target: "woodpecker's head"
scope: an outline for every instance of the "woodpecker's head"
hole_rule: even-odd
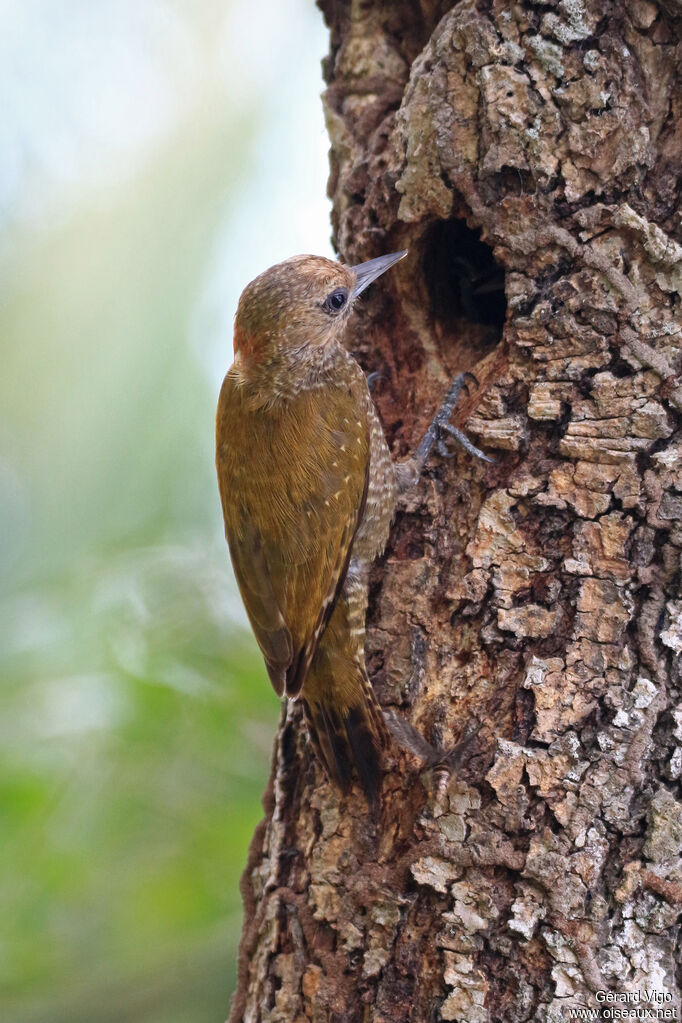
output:
[[[323,257],[308,255],[294,256],[268,269],[253,280],[244,290],[240,298],[235,319],[234,342],[235,360],[243,374],[283,360],[293,363],[299,355],[304,362],[310,362],[334,340],[340,338],[355,300],[367,286],[391,266],[407,254],[406,250],[390,254],[350,267]]]

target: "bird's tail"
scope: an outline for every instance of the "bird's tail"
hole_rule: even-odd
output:
[[[329,777],[345,793],[350,787],[354,770],[369,803],[374,806],[378,804],[382,775],[382,754],[390,742],[383,714],[365,670],[362,652],[352,650],[347,630],[339,629],[335,613],[322,637],[304,684],[301,695],[304,705],[309,734],[315,750]]]

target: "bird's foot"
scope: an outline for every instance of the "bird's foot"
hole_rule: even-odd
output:
[[[462,431],[452,425],[449,421],[456,407],[462,390],[469,392],[468,381],[472,381],[477,388],[478,382],[473,374],[467,372],[458,374],[454,379],[420,446],[420,451],[428,439],[428,446],[427,457],[434,445],[441,457],[452,458],[455,452],[447,445],[450,439],[454,440],[473,456],[489,463],[497,461],[483,452],[470,441]]]
[[[459,443],[472,455],[491,464],[497,460],[487,455],[473,444],[462,431],[452,425],[449,421],[455,409],[462,390],[466,389],[468,394],[468,379],[479,385],[472,373],[461,373],[455,377],[441,405],[414,454],[395,465],[397,489],[400,496],[404,497],[418,481],[434,446],[441,456],[448,458],[453,457],[454,452],[448,448],[447,442],[451,439]]]

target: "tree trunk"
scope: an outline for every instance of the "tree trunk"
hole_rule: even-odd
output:
[[[313,760],[297,703],[284,709],[262,823],[254,838],[243,885],[246,914],[231,1021],[564,1021],[574,1006],[613,1011],[612,992],[655,999],[655,1011],[680,1009],[681,975],[678,920],[682,905],[682,761],[680,556],[682,545],[682,310],[682,6],[679,0],[564,0],[560,2],[321,0],[332,33],[325,100],[331,143],[334,240],[350,264],[406,246],[411,252],[357,310],[349,345],[367,370],[380,370],[374,395],[396,458],[413,449],[455,372],[472,369],[479,384],[459,407],[455,422],[498,461],[487,466],[460,449],[451,461],[434,456],[418,487],[398,514],[386,556],[374,569],[368,622],[367,665],[382,706],[410,723],[440,754],[441,766],[427,770],[413,751],[395,748],[386,778],[380,819],[372,820],[359,793],[342,800]],[[446,756],[473,722],[481,726],[460,760]]]

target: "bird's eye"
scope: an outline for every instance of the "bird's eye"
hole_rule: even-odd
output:
[[[326,299],[324,305],[326,311],[333,314],[341,311],[347,302],[348,292],[346,288],[340,288],[332,292]]]

